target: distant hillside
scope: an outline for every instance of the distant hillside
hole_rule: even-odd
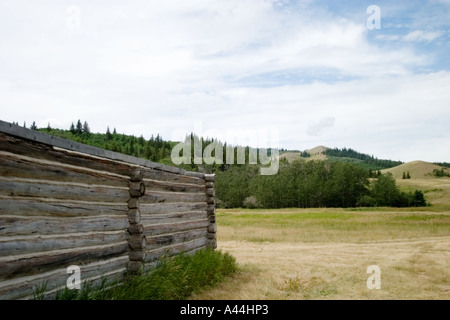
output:
[[[350,148],[346,148],[340,149],[336,148],[332,149],[324,146],[318,146],[311,149],[300,152],[285,152],[280,156],[287,159],[290,162],[301,159],[308,161],[309,160],[320,160],[334,162],[345,162],[357,164],[369,170],[375,171],[394,167],[402,164],[402,162],[375,158],[376,157],[361,153],[360,153]]]
[[[414,161],[405,163],[395,167],[383,170],[381,170],[382,173],[391,172],[396,179],[403,179],[403,173],[409,173],[411,179],[423,179],[434,178],[433,171],[436,170],[442,170],[442,167],[438,165],[423,161]],[[449,171],[449,170],[443,169]]]

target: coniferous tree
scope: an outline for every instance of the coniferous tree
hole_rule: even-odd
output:
[[[38,128],[34,120],[32,124],[30,127],[30,129],[34,130],[38,130]]]
[[[75,130],[75,134],[80,135],[82,134],[83,130],[83,126],[80,119],[77,122]]]
[[[402,177],[402,179],[406,179],[407,178],[405,172],[403,172]]]
[[[86,120],[83,124],[82,131],[84,133],[89,135],[90,133],[90,129],[88,124]]]

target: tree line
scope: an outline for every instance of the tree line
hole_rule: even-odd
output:
[[[383,174],[378,170],[374,171],[356,163],[341,161],[298,160],[291,163],[284,159],[280,159],[278,174],[267,176],[259,175],[260,164],[249,164],[250,147],[245,147],[245,164],[237,164],[237,153],[234,153],[234,160],[232,164],[226,164],[228,146],[212,139],[207,139],[191,134],[186,137],[191,143],[191,162],[178,166],[193,171],[201,171],[216,174],[216,197],[218,206],[228,208],[245,207],[276,208],[297,207],[301,208],[318,207],[395,206],[393,207],[423,206],[427,205],[423,194],[420,190],[408,193],[400,191],[391,173]],[[171,151],[177,142],[166,141],[158,134],[147,139],[142,136],[119,134],[114,127],[112,133],[108,125],[105,133],[92,133],[87,122],[78,120],[67,130],[51,128],[50,123],[44,128],[38,128],[35,122],[31,125],[32,129],[113,151],[171,165],[175,165],[171,160]],[[217,164],[194,163],[194,144],[200,144],[202,149],[214,142],[218,142],[223,154],[223,163]],[[341,155],[355,153],[346,149]],[[305,150],[303,157],[309,157]]]
[[[225,171],[216,172],[216,194],[218,205],[227,208],[245,207],[276,208],[297,207],[301,208],[322,207],[350,207],[391,206],[396,207],[427,206],[423,193],[419,190],[407,193],[399,190],[391,173],[381,174],[375,178],[370,178],[367,170],[361,166],[344,162],[330,162],[316,160],[308,161],[295,161],[290,164],[287,160],[281,159],[278,174],[270,176],[259,175],[258,167],[246,165],[234,166]]]

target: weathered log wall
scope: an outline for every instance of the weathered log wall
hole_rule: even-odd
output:
[[[191,172],[62,139],[0,121],[0,299],[30,299],[36,288],[46,284],[46,293],[50,296],[65,286],[68,278],[67,267],[77,264],[80,268],[82,281],[94,281],[104,276],[121,280],[126,272],[136,273],[149,267],[161,256],[193,251],[207,247],[216,248],[216,237],[214,195],[214,175]]]

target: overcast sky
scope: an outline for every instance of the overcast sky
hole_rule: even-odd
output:
[[[0,0],[0,120],[30,125],[34,119],[39,127],[50,126],[65,129],[79,119],[88,122],[92,132],[106,132],[107,125],[118,132],[146,137],[159,134],[165,139],[179,139],[188,132],[221,139],[240,135],[241,140],[228,141],[238,143],[257,132],[260,147],[268,139],[278,137],[278,147],[303,150],[322,145],[341,148],[347,147],[385,159],[400,160],[450,161],[450,0],[408,1],[343,1],[303,0],[297,1],[241,0],[87,1],[83,0],[61,1],[14,1]],[[380,20],[376,11],[367,10],[371,4],[380,8]]]

